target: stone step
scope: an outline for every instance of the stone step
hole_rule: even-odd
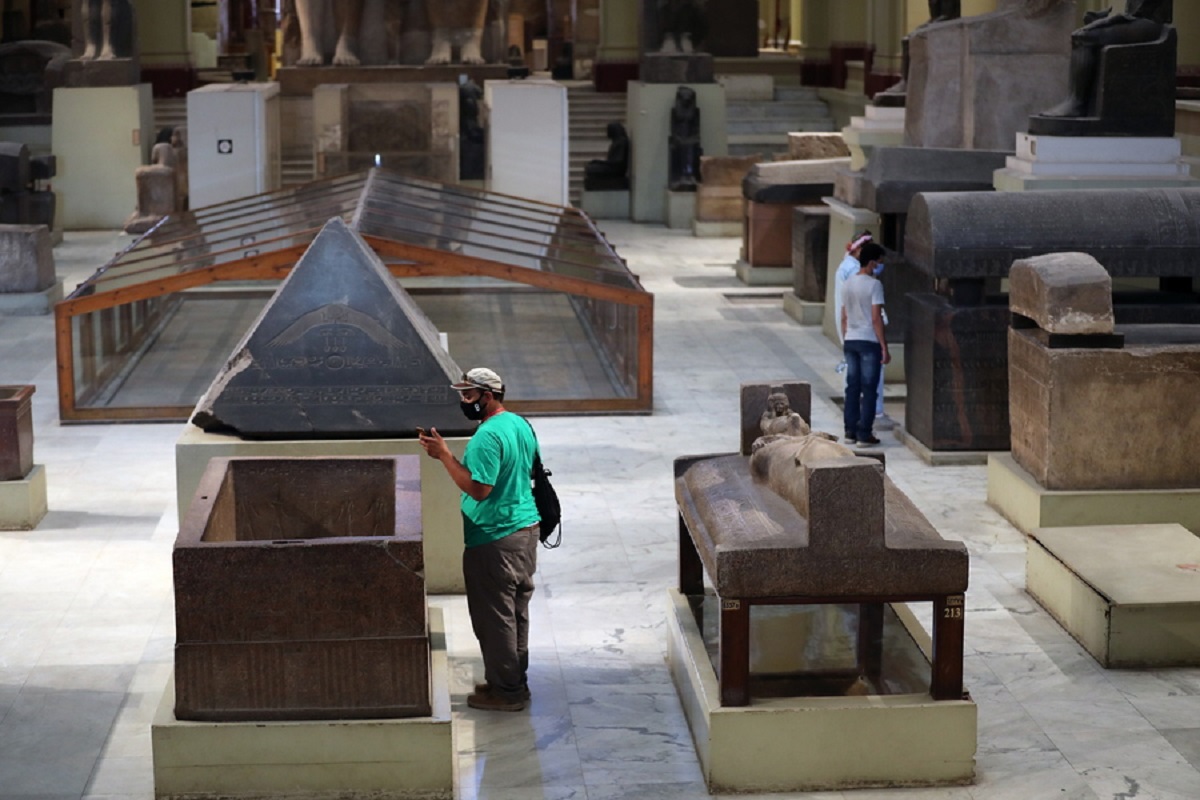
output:
[[[774,92],[775,99],[779,101],[802,100],[814,100],[819,101],[818,91],[814,88],[808,87],[802,87],[776,86]]]
[[[834,131],[832,120],[800,121],[784,119],[780,120],[739,120],[730,118],[726,127],[727,132],[730,137],[737,135],[785,135],[790,132],[815,131]]]
[[[787,117],[806,118],[810,117],[829,118],[828,106],[821,102],[758,102],[736,101],[727,103],[727,112],[731,118],[735,115],[758,118],[767,117]]]

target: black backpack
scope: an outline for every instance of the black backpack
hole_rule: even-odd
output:
[[[534,456],[531,472],[531,491],[540,517],[539,528],[539,538],[542,545],[548,549],[557,548],[561,543],[561,506],[555,490],[549,480],[552,472],[544,467],[540,457],[540,445]],[[558,534],[551,543],[550,538],[554,533],[558,528]],[[530,424],[530,429],[537,441],[536,432]]]

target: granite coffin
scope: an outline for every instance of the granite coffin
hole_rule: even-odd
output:
[[[376,254],[339,218],[327,223],[278,290],[196,407],[192,422],[206,431],[235,432],[247,438],[364,438],[413,437],[416,427],[435,428],[445,435],[468,435],[474,427],[461,416],[457,394],[450,387],[463,373],[439,344],[437,331],[410,295],[396,283]]]

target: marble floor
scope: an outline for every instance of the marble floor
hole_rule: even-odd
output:
[[[482,671],[461,597],[433,598],[446,614],[458,752],[458,797],[464,800],[663,798],[686,800],[707,796],[684,716],[664,664],[666,591],[675,576],[676,526],[671,476],[675,456],[736,449],[738,384],[791,377],[814,383],[814,427],[838,432],[836,348],[814,328],[802,327],[783,314],[777,292],[743,286],[732,274],[739,242],[729,239],[702,240],[664,228],[605,223],[607,235],[655,297],[655,413],[651,416],[539,419],[537,429],[566,511],[563,548],[542,554],[533,608],[531,710],[516,715],[467,709],[464,696]],[[0,532],[0,800],[152,799],[149,722],[172,667],[173,623],[169,552],[176,532],[173,456],[178,424],[60,426],[57,417],[52,317],[0,318],[0,384],[33,383],[37,462],[47,467],[50,513],[34,532]],[[965,676],[979,713],[977,780],[972,786],[921,790],[865,790],[796,795],[824,800],[1026,800],[1033,799],[1194,800],[1200,797],[1200,669],[1104,671],[1024,591],[1024,537],[986,505],[983,466],[928,467],[886,434],[888,472],[946,538],[964,540],[973,559],[967,603]],[[68,291],[128,240],[111,233],[70,234],[55,254]]]

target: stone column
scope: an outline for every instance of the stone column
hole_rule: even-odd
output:
[[[800,17],[801,35],[802,82],[807,85],[824,86],[829,85],[830,10],[831,4],[824,0],[802,0],[802,8]]]
[[[143,78],[154,85],[156,95],[171,96],[182,96],[195,87],[195,72],[191,56],[191,10],[189,0],[134,0],[141,66]]]
[[[866,93],[871,96],[895,82],[900,76],[902,68],[902,53],[901,40],[905,34],[905,0],[870,0],[868,23],[868,42],[875,49],[871,73],[866,76]]]
[[[797,46],[801,45],[803,41],[802,30],[802,16],[803,0],[790,0],[790,12],[789,19],[790,37],[789,46]]]
[[[639,21],[641,14],[638,0],[603,0],[600,6],[600,40],[597,51],[597,62],[636,62],[640,56],[639,41]]]

